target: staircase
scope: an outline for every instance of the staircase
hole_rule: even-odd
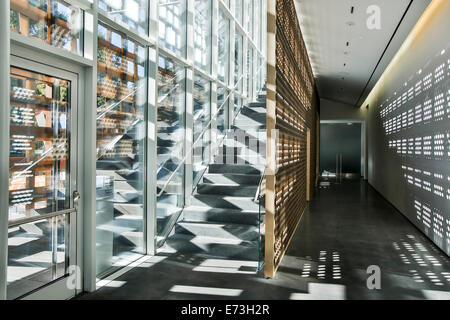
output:
[[[177,222],[171,234],[166,241],[162,251],[190,254],[211,258],[244,260],[257,261],[259,257],[259,247],[258,242],[260,237],[259,228],[260,216],[259,212],[264,213],[264,205],[260,207],[258,202],[255,198],[265,165],[266,139],[266,94],[258,94],[258,100],[242,107],[231,128],[228,132],[213,162],[208,167],[191,197],[189,206],[184,209],[181,221]],[[235,133],[239,129],[247,138],[243,141],[238,141]]]

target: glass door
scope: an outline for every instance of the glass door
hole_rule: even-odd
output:
[[[9,202],[7,290],[8,299],[29,297],[38,290],[41,297],[61,299],[72,297],[80,286],[76,255],[77,194],[76,187],[76,133],[77,75],[20,58],[12,56],[10,76],[10,105]]]

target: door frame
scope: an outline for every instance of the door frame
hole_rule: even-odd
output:
[[[325,123],[340,123],[338,124],[345,123],[354,123],[361,124],[361,175],[363,176],[364,180],[367,180],[368,169],[367,154],[367,136],[366,121],[364,120],[357,120],[353,119],[351,120],[320,120],[320,124]],[[320,142],[320,137],[319,140]]]
[[[69,137],[70,137],[70,201],[73,206],[73,191],[80,191],[83,186],[80,180],[82,168],[78,168],[83,153],[79,141],[83,141],[83,129],[82,124],[84,106],[82,81],[84,76],[83,69],[74,65],[68,64],[64,60],[49,56],[42,52],[33,51],[11,42],[11,48],[10,63],[11,67],[15,67],[49,75],[71,81],[71,117]],[[76,283],[82,283],[83,273],[83,235],[82,231],[83,217],[83,206],[79,205],[76,213],[70,213],[70,226],[71,230],[70,243],[75,243],[75,245],[69,244],[69,254],[76,260],[69,265],[76,265],[79,272],[74,273]],[[83,285],[73,289],[68,289],[67,285],[68,277],[64,277],[51,282],[38,289],[34,290],[18,299],[69,299],[82,291]]]

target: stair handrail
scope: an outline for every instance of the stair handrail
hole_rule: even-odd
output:
[[[157,195],[157,197],[161,196],[175,175],[188,158],[192,153],[197,143],[209,129],[210,125],[217,117],[219,113],[228,101],[231,94],[232,90],[235,90],[239,83],[240,83],[244,76],[248,76],[246,72],[244,72],[240,77],[236,83],[228,93],[226,97],[223,102],[210,119],[205,127],[194,142],[193,141],[192,146],[185,155],[180,162],[177,167],[172,173],[166,181],[166,182],[160,190],[160,191]],[[257,74],[261,69],[261,67],[265,64],[263,61],[257,70]],[[251,78],[254,79],[254,77]]]
[[[263,173],[261,175],[255,195],[254,202],[261,199],[261,186],[263,181],[265,177],[266,169],[266,167],[264,167]]]

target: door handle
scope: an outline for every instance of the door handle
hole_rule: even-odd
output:
[[[78,206],[79,200],[81,196],[79,192],[76,189],[73,193],[73,205],[76,210],[78,210]]]

